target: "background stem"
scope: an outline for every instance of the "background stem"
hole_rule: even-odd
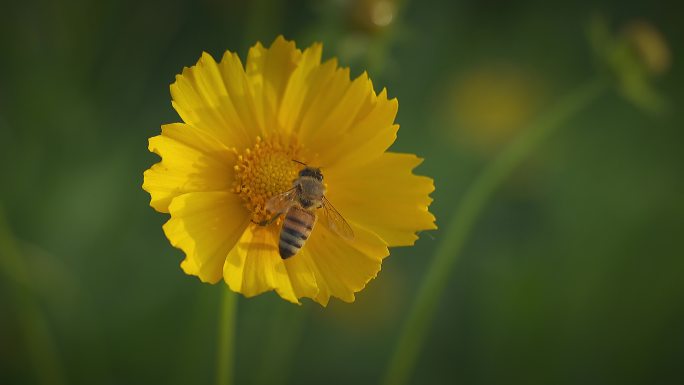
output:
[[[294,382],[290,377],[295,366],[295,360],[299,359],[298,349],[304,335],[310,314],[310,308],[306,306],[293,306],[288,302],[281,301],[276,304],[274,313],[269,321],[270,327],[265,334],[266,339],[263,348],[263,359],[261,368],[258,372],[254,373],[252,385],[282,385]]]
[[[221,306],[218,329],[219,342],[217,356],[217,385],[229,385],[233,383],[234,377],[234,356],[235,334],[235,325],[237,306],[237,295],[226,287],[222,287]]]
[[[12,306],[17,318],[17,322],[25,340],[30,361],[33,366],[33,373],[38,384],[51,385],[60,385],[66,383],[55,340],[52,334],[48,320],[36,296],[36,292],[32,284],[30,273],[30,268],[27,264],[26,257],[22,252],[19,243],[14,236],[5,217],[3,207],[0,205],[0,277],[9,278],[5,282],[12,301]]]
[[[596,80],[579,86],[564,97],[546,113],[537,120],[494,159],[478,177],[467,190],[441,237],[442,241],[437,248],[426,276],[404,326],[388,366],[384,379],[386,385],[406,384],[415,366],[416,360],[426,336],[428,326],[433,318],[436,306],[446,285],[465,242],[478,216],[491,196],[506,178],[546,137],[595,100],[605,88],[603,82]]]

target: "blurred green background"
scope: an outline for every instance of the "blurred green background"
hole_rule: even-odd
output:
[[[511,2],[497,1],[218,1],[50,1],[4,2],[0,16],[0,384],[213,384],[220,286],[205,285],[179,270],[182,253],[169,245],[160,227],[167,218],[148,207],[149,197],[141,188],[143,171],[159,159],[147,151],[147,138],[159,134],[161,124],[180,120],[171,108],[168,87],[182,67],[193,65],[204,49],[218,59],[226,48],[244,57],[256,40],[269,44],[278,33],[295,40],[300,48],[322,40],[326,59],[335,55],[357,75],[367,68],[378,90],[385,86],[401,102],[397,121],[402,127],[393,150],[417,153],[427,159],[418,171],[435,178],[433,211],[443,227],[469,183],[508,142],[563,95],[599,72],[584,32],[591,15],[603,14],[617,32],[633,20],[644,20],[660,30],[670,46],[672,66],[653,83],[672,107],[659,115],[640,110],[612,89],[546,141],[500,189],[479,220],[443,296],[411,382],[417,384],[684,384],[684,150],[681,3],[674,1]],[[394,249],[381,274],[350,305],[335,300],[325,309],[309,301],[299,308],[281,300],[271,293],[239,302],[236,360],[236,384],[377,383],[381,378],[401,327],[442,232],[422,236],[415,247]]]

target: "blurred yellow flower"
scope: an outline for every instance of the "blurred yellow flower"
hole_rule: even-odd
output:
[[[525,71],[512,65],[500,65],[485,64],[466,71],[452,84],[444,101],[447,104],[443,107],[451,124],[456,129],[450,130],[449,135],[455,142],[486,154],[493,154],[498,152],[501,146],[517,135],[527,121],[533,116],[538,104],[540,91],[539,80]]]
[[[436,228],[433,215],[428,211],[433,180],[411,172],[422,160],[414,155],[386,152],[394,141],[398,128],[394,121],[398,106],[396,99],[388,99],[386,89],[377,95],[366,73],[351,81],[348,68],[338,68],[335,58],[321,63],[322,44],[314,44],[302,52],[290,41],[279,36],[268,49],[258,43],[249,50],[245,68],[236,53],[226,52],[219,64],[205,52],[195,66],[184,69],[171,86],[172,104],[184,122],[164,125],[161,134],[150,139],[148,148],[163,159],[145,172],[143,188],[150,193],[152,208],[172,216],[163,228],[171,244],[186,253],[181,269],[205,282],[215,283],[223,279],[231,289],[250,297],[273,289],[284,299],[295,303],[307,296],[324,306],[333,295],[349,303],[379,271],[382,260],[389,254],[388,247],[412,245],[417,238],[416,232]],[[278,249],[281,218],[268,225],[258,225],[273,215],[265,207],[270,198],[290,189],[303,166],[299,162],[321,168],[327,190],[325,195],[349,223],[354,233],[352,240],[340,237],[320,222],[314,228],[301,250],[291,258],[281,259]]]

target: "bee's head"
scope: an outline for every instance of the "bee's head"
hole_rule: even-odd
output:
[[[299,173],[300,178],[301,177],[312,177],[318,180],[318,181],[322,181],[323,180],[323,176],[320,169],[312,167],[306,166],[306,167],[302,169]]]

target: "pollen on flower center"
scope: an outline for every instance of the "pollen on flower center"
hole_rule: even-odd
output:
[[[234,167],[235,173],[234,192],[240,196],[245,206],[251,213],[252,221],[259,223],[269,219],[273,213],[269,213],[265,210],[266,202],[272,197],[290,189],[297,176],[300,166],[294,161],[297,150],[296,145],[283,145],[276,140],[262,139],[257,137],[255,145],[251,148],[246,149],[242,154],[238,155],[237,162]]]

